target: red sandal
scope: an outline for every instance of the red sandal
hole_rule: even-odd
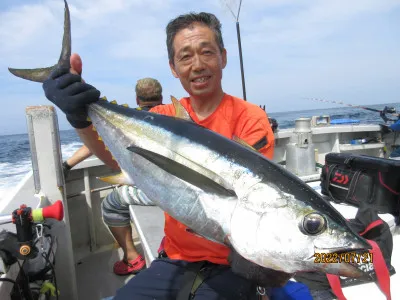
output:
[[[124,259],[119,261],[114,264],[114,266],[113,270],[116,275],[123,275],[136,274],[145,269],[146,268],[146,264],[144,259],[140,254],[135,260],[125,261]]]

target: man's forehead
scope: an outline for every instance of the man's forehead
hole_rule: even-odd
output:
[[[184,52],[189,50],[193,48],[192,43],[189,41],[188,41],[182,45],[177,49],[176,50],[180,52]],[[199,48],[210,47],[217,47],[216,43],[213,41],[201,41],[198,45]]]
[[[185,39],[185,37],[184,36],[182,41],[182,34],[189,35],[196,29],[200,28],[204,30],[206,30],[198,34],[201,36],[200,41],[200,46],[204,47],[205,46],[216,45],[216,39],[215,34],[211,28],[204,24],[196,22],[197,23],[192,23],[190,26],[183,28],[177,32],[173,40],[173,45],[176,50],[185,50],[185,49],[190,47],[191,41],[190,39]],[[177,36],[180,43],[179,48],[181,49],[176,49],[177,43]]]

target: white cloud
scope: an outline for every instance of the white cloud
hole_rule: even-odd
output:
[[[346,1],[342,0],[330,1],[319,0],[309,1],[264,1],[264,9],[265,15],[260,16],[258,20],[247,27],[250,35],[248,39],[252,42],[271,43],[299,44],[306,45],[306,44],[326,37],[341,28],[352,25],[350,21],[356,22],[357,17],[370,14],[377,15],[385,12],[400,6],[400,0],[379,1],[375,0],[362,0]],[[276,7],[282,6],[283,12],[276,13],[276,10],[268,11],[272,4]],[[250,0],[251,5],[261,4],[258,1]],[[255,16],[252,14],[248,14],[246,21]],[[291,9],[286,8],[291,3]]]
[[[15,7],[7,12],[0,12],[0,30],[1,52],[2,56],[5,54],[17,51],[24,47],[28,47],[34,40],[35,36],[54,21],[54,17],[48,6],[35,4],[31,5],[24,5],[20,7]]]
[[[125,39],[121,41],[108,46],[111,55],[117,58],[122,59],[133,59],[142,58],[146,59],[157,58],[167,58],[165,40],[165,31],[160,29],[144,29],[139,32],[128,34]]]

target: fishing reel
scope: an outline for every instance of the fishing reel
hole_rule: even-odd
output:
[[[36,230],[36,237],[40,238],[43,233],[43,221],[46,219],[55,219],[59,221],[63,220],[64,214],[63,205],[60,199],[53,204],[53,205],[42,208],[32,209],[24,204],[17,209],[14,210],[11,215],[4,215],[0,216],[0,224],[13,223],[16,227],[16,234],[3,230],[0,234],[0,255],[6,264],[9,264],[17,258],[23,260],[31,259],[36,257],[38,250],[34,244],[35,232]]]
[[[396,113],[396,109],[393,107],[384,106],[386,107],[381,111],[380,112],[380,116],[384,121],[386,124],[388,121],[395,122],[400,118],[400,115]],[[391,114],[397,117],[397,119],[392,119],[387,117],[386,114]]]

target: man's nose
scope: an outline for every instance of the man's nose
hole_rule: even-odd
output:
[[[204,64],[202,60],[200,55],[197,54],[193,56],[192,65],[193,72],[194,71],[202,71],[204,68]]]

